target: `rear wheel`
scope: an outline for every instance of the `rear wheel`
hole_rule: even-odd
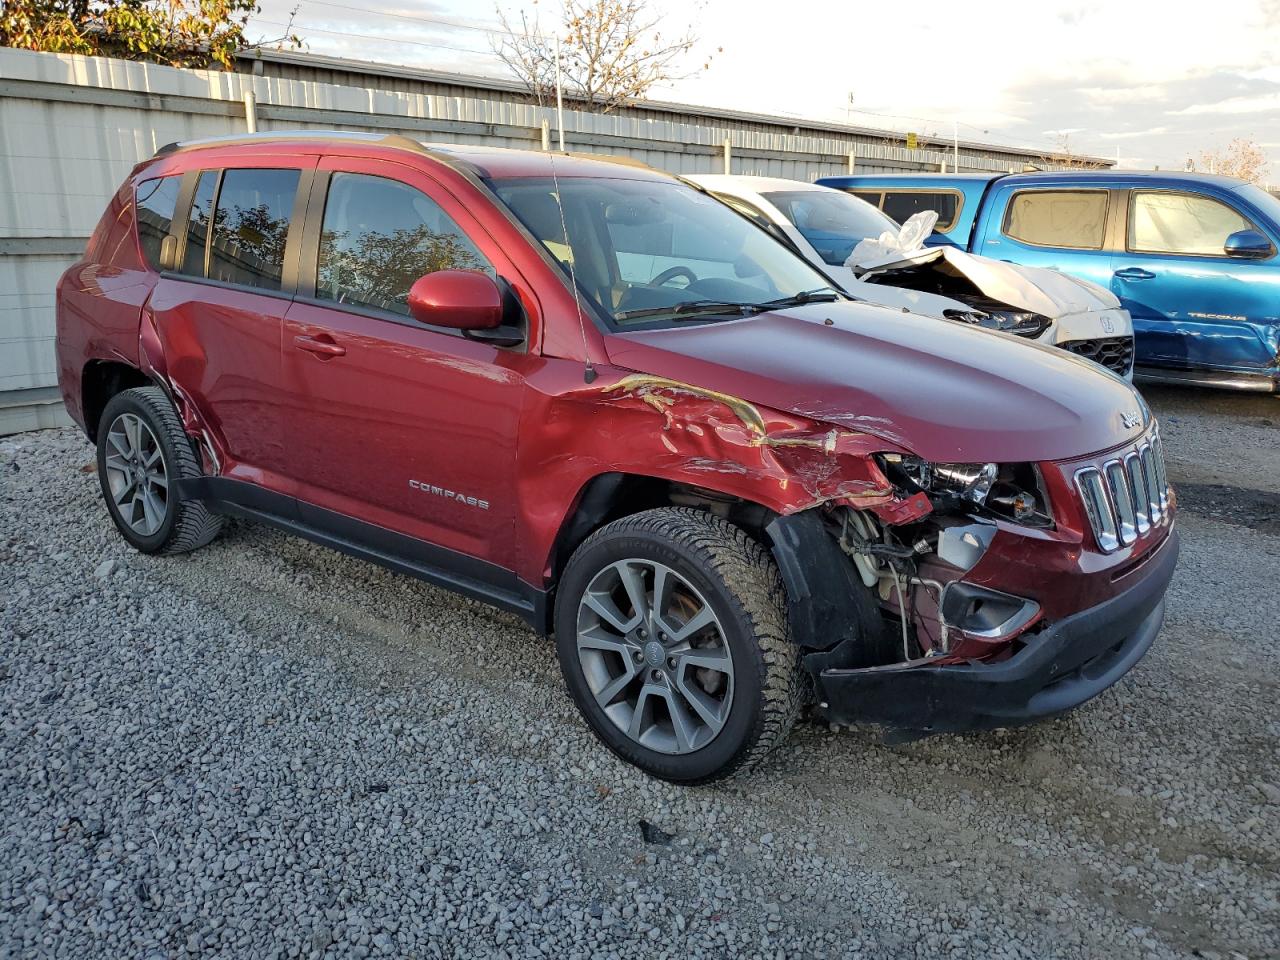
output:
[[[221,529],[222,518],[211,513],[198,501],[180,501],[175,481],[202,475],[195,450],[168,398],[156,387],[140,387],[120,392],[106,404],[97,433],[98,474],[110,516],[124,539],[143,553],[174,553],[192,550],[211,541]]]
[[[596,735],[617,755],[655,776],[684,784],[716,780],[758,762],[786,738],[803,702],[806,685],[787,626],[784,590],[769,552],[740,529],[706,512],[673,508],[649,511],[608,524],[586,541],[571,558],[556,597],[557,652],[570,693]]]

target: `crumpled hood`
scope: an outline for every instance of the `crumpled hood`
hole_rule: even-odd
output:
[[[1149,414],[1133,387],[1086,360],[1002,334],[862,303],[838,302],[786,309],[739,320],[609,335],[606,343],[612,365],[744,399],[758,405],[880,437],[928,459],[943,462],[1011,462],[1073,459],[1135,439],[1145,428]],[[1120,416],[1141,412],[1142,426],[1125,427]]]
[[[1053,319],[1084,312],[1113,309],[1119,306],[1119,300],[1105,288],[1050,269],[1020,265],[971,254],[952,247],[943,246],[922,249],[859,263],[853,270],[863,280],[879,276],[886,283],[892,284],[892,272],[897,269],[918,267],[941,259],[970,280],[983,294],[1017,309],[1026,310]]]

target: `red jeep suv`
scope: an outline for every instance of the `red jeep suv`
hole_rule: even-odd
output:
[[[1178,548],[1157,423],[1130,385],[1087,361],[1002,334],[854,302],[774,238],[697,188],[644,167],[568,155],[421,144],[395,136],[302,132],[168,145],[133,171],[57,291],[58,355],[65,405],[95,443],[105,504],[122,537],[144,553],[174,553],[207,544],[228,516],[259,520],[517,613],[555,639],[565,682],[588,724],[609,749],[657,777],[693,784],[747,767],[780,743],[804,707],[831,721],[876,723],[902,736],[1014,725],[1074,708],[1115,682],[1141,658],[1159,630]]]

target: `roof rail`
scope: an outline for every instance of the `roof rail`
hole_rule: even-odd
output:
[[[354,141],[406,150],[424,154],[431,152],[422,144],[400,134],[385,134],[332,130],[289,130],[224,136],[169,143],[159,148],[153,156],[155,158],[189,150],[228,146],[282,142],[299,142]]]
[[[631,157],[583,152],[567,151],[566,155],[574,158],[613,163],[663,173],[667,172],[642,161]]]

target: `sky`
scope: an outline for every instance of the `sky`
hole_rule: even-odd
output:
[[[672,83],[651,89],[649,98],[948,136],[955,126],[961,138],[1051,152],[1066,142],[1072,152],[1116,159],[1125,167],[1177,169],[1240,136],[1258,143],[1272,160],[1271,179],[1280,185],[1280,58],[1280,0],[1246,0],[1218,5],[1167,0],[992,2],[985,0],[869,4],[828,0],[794,0],[786,4],[753,0],[647,0],[670,35],[690,29],[700,40]],[[509,76],[492,51],[498,8],[490,3],[453,0],[394,0],[373,6],[364,0],[260,0],[263,12],[250,24],[249,40],[279,38],[294,9],[293,30],[313,53],[484,75]],[[559,15],[558,0],[502,0],[508,15],[536,14],[547,32]],[[710,53],[710,69],[699,69]]]

